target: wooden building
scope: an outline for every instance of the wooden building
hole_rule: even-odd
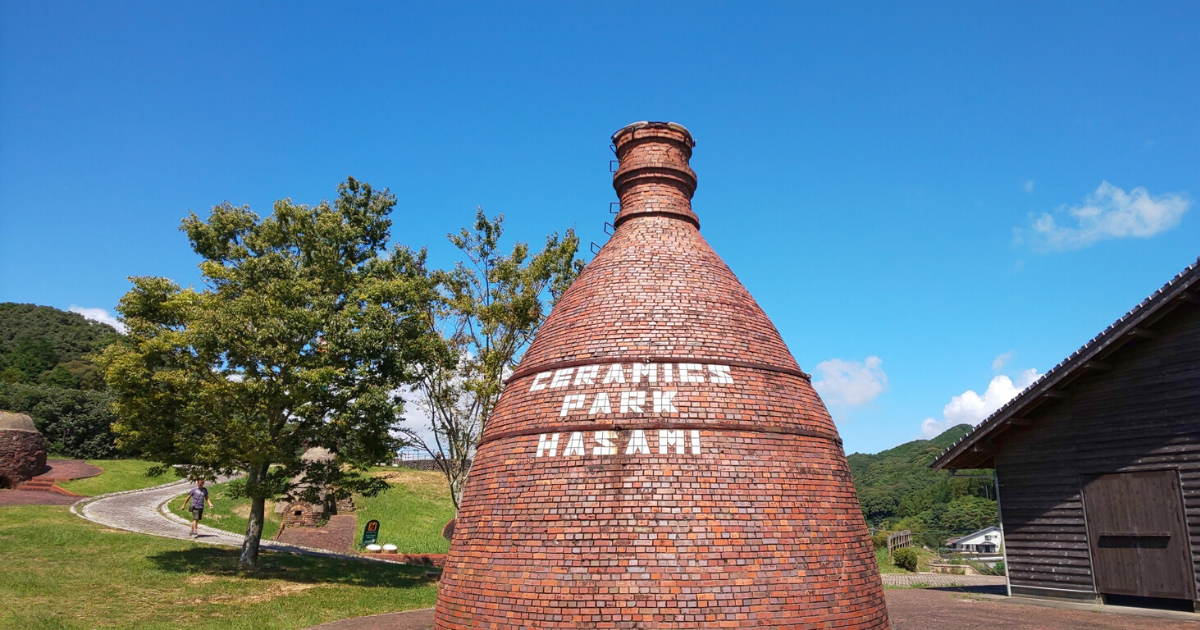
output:
[[[1197,569],[1200,565],[1200,261],[1196,262],[1046,374],[944,453],[930,466],[937,469],[995,469],[1011,595],[1066,597],[1108,602],[1198,607]]]

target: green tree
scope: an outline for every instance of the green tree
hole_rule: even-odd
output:
[[[118,454],[110,428],[115,419],[112,408],[113,395],[105,390],[74,390],[42,384],[0,384],[0,409],[24,412],[32,417],[36,426],[49,442],[51,452],[65,454],[75,458],[100,459]]]
[[[579,242],[572,228],[561,239],[556,232],[547,237],[543,250],[531,254],[528,244],[519,242],[505,255],[498,243],[503,232],[503,215],[490,219],[478,208],[473,229],[447,236],[468,260],[458,262],[452,271],[435,271],[429,275],[439,292],[426,304],[430,338],[430,355],[438,358],[422,365],[414,390],[429,422],[425,432],[406,427],[405,434],[432,457],[447,480],[455,508],[459,508],[462,493],[479,440],[502,391],[503,379],[515,366],[552,307],[582,270],[585,262],[576,258]]]
[[[98,361],[116,398],[118,444],[132,446],[159,463],[157,474],[176,464],[193,477],[246,472],[234,491],[251,499],[251,510],[238,567],[251,572],[256,567],[266,499],[298,491],[292,480],[297,477],[333,488],[339,496],[358,491],[372,496],[387,484],[362,472],[368,467],[391,458],[400,442],[392,433],[404,403],[396,392],[411,376],[411,366],[428,361],[423,357],[425,272],[423,256],[402,249],[386,256],[394,197],[351,178],[339,185],[337,200],[312,206],[277,201],[270,216],[262,219],[245,206],[216,205],[206,221],[191,213],[182,226],[198,256],[206,287],[184,289],[165,278],[137,277],[117,308],[128,327],[127,337],[107,347]],[[308,447],[325,447],[337,455],[334,463],[305,462],[300,457]]]

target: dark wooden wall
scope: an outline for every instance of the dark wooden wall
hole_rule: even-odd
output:
[[[1154,326],[1159,338],[1134,340],[1103,360],[1112,366],[1110,371],[1090,373],[1067,386],[1071,399],[1044,403],[1028,416],[1036,421],[1030,427],[1009,430],[999,436],[996,464],[1010,580],[1014,593],[1032,594],[1029,589],[1055,589],[1062,596],[1095,594],[1081,490],[1081,475],[1173,468],[1180,472],[1194,570],[1200,568],[1200,306],[1184,304]]]

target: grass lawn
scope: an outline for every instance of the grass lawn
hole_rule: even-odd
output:
[[[355,497],[359,530],[356,534],[356,543],[361,542],[361,529],[371,519],[380,521],[378,544],[395,544],[401,553],[447,553],[450,544],[441,535],[442,528],[455,514],[443,473],[434,471],[418,471],[399,468],[383,468],[372,472],[389,480],[392,488],[374,498]]]
[[[249,630],[254,629],[294,629],[343,618],[432,606],[436,598],[436,583],[425,579],[423,567],[306,557],[265,552],[261,558],[262,570],[257,577],[241,577],[234,572],[238,551],[108,529],[71,515],[66,507],[34,506],[7,506],[0,511],[0,630],[67,630],[96,628]]]
[[[250,498],[231,499],[227,493],[227,484],[205,484],[214,507],[205,509],[202,524],[212,527],[240,534],[245,534],[250,510]],[[275,536],[281,524],[281,518],[274,513],[275,503],[269,500],[266,505],[265,514],[266,519],[263,529],[263,539],[269,539]],[[173,513],[190,521],[192,514],[184,507],[186,499],[182,495],[172,498],[168,505]]]
[[[170,474],[157,477],[147,477],[145,473],[152,463],[136,459],[121,459],[117,460],[87,460],[88,463],[103,469],[103,473],[97,476],[78,480],[59,482],[57,485],[71,492],[86,496],[94,496],[107,493],[151,487],[175,481],[177,478]]]
[[[904,574],[910,572],[902,568],[894,566],[888,557],[887,548],[882,549],[876,549],[876,554],[877,560],[881,573],[897,573]],[[936,554],[921,547],[914,546],[913,549],[918,553],[918,572],[929,572],[929,562],[937,560],[938,556]]]
[[[421,471],[393,468],[372,469],[372,474],[385,477],[393,487],[376,497],[355,497],[357,525],[355,543],[361,541],[361,529],[369,520],[378,519],[381,525],[378,544],[395,544],[400,553],[447,553],[449,544],[441,535],[442,527],[455,515],[445,480],[440,472]],[[215,508],[206,509],[202,524],[244,535],[249,511],[249,499],[229,499],[225,494],[225,484],[209,484],[208,489]],[[281,520],[274,512],[274,502],[268,502],[263,538],[272,538],[278,531]],[[171,499],[169,505],[172,512],[183,518],[190,518],[190,514],[180,506],[185,502],[182,496]]]

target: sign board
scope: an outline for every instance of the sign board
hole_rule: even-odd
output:
[[[380,524],[378,520],[371,520],[366,524],[362,539],[362,546],[364,546],[377,543],[379,528]]]

